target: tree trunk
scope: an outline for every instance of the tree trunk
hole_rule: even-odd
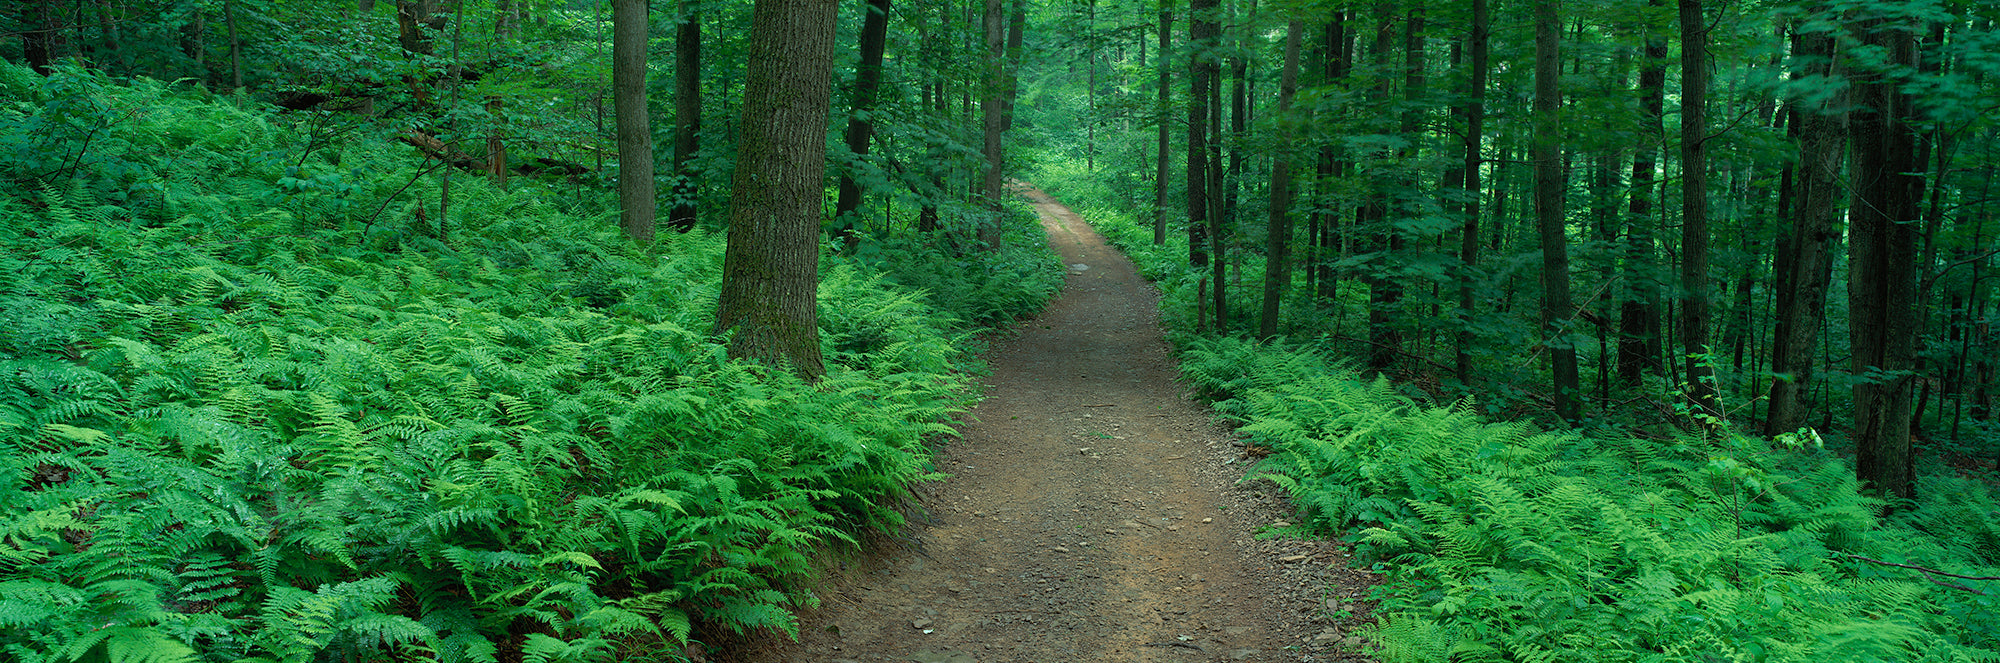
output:
[[[1711,417],[1721,417],[1709,343],[1709,296],[1708,163],[1706,157],[1706,108],[1710,74],[1707,51],[1708,31],[1702,0],[1678,0],[1682,45],[1682,118],[1681,133],[1682,205],[1679,341],[1686,358],[1688,396],[1699,413]]]
[[[1394,153],[1385,148],[1377,151],[1379,164],[1366,172],[1371,190],[1356,217],[1356,232],[1372,234],[1373,249],[1380,252],[1382,258],[1363,273],[1371,291],[1367,325],[1370,343],[1368,366],[1373,370],[1386,372],[1392,369],[1401,357],[1403,343],[1398,312],[1403,296],[1402,283],[1395,272],[1403,259],[1403,237],[1389,221],[1392,191],[1403,188],[1404,183],[1391,172]],[[1384,0],[1376,6],[1375,38],[1369,53],[1385,75],[1379,75],[1373,92],[1378,111],[1383,114],[1381,132],[1388,133],[1401,130],[1389,114],[1394,77],[1386,74],[1393,71],[1395,4]],[[1409,61],[1406,53],[1405,68]]]
[[[1874,69],[1857,72],[1852,90],[1856,101],[1850,118],[1854,149],[1850,207],[1849,312],[1853,371],[1859,379],[1853,388],[1858,477],[1885,496],[1898,501],[1915,499],[1915,492],[1910,429],[1917,329],[1916,300],[1918,206],[1923,189],[1916,132],[1909,121],[1915,112],[1897,77],[1881,69],[1915,67],[1915,39],[1911,27],[1873,18],[1857,26],[1860,41],[1887,59]]]
[[[869,154],[874,112],[882,74],[890,0],[869,0],[867,15],[864,20],[859,40],[860,58],[855,77],[852,114],[846,127],[845,144],[856,160],[857,166]],[[863,194],[850,169],[840,177],[835,212],[836,231],[847,250],[852,251],[858,243],[859,210]]]
[[[1474,280],[1479,260],[1480,238],[1480,206],[1483,135],[1485,114],[1484,95],[1487,85],[1490,51],[1490,18],[1487,0],[1471,0],[1469,35],[1469,80],[1464,96],[1465,136],[1463,190],[1465,201],[1461,210],[1463,221],[1460,250],[1461,268],[1459,291],[1460,325],[1456,340],[1455,372],[1460,381],[1471,384],[1473,371],[1470,350],[1475,338],[1470,329],[1476,310]]]
[[[1003,172],[1002,136],[1005,122],[1004,94],[1006,86],[1004,12],[1003,0],[986,0],[983,22],[987,61],[987,74],[980,101],[983,117],[983,150],[985,169],[980,192],[990,217],[981,222],[977,231],[980,242],[989,250],[998,250],[1000,234],[998,223],[1002,208],[1001,195]]]
[[[1215,61],[1213,51],[1218,30],[1215,22],[1216,0],[1192,0],[1190,8],[1189,49],[1189,79],[1187,183],[1189,248],[1189,263],[1197,268],[1209,266],[1208,242],[1210,202],[1208,187],[1210,165],[1209,161],[1210,89],[1214,84],[1219,66]]]
[[[195,65],[189,76],[197,80],[207,82],[206,57],[206,34],[205,11],[197,9],[190,12],[181,31],[181,45],[183,54]],[[24,43],[29,37],[24,34]]]
[[[730,333],[729,356],[784,364],[809,381],[825,375],[816,322],[817,265],[825,159],[825,130],[829,111],[837,0],[757,0],[754,6],[739,136],[739,155],[733,177],[727,244],[715,333]]]
[[[21,4],[21,24],[26,27],[21,37],[24,59],[36,73],[45,76],[49,75],[62,34],[57,9],[53,2],[28,2]]]
[[[502,98],[497,95],[487,96],[486,110],[493,125],[487,141],[487,161],[488,171],[498,188],[505,190],[508,185],[507,153],[501,128],[505,123]]]
[[[1292,196],[1291,151],[1293,118],[1289,116],[1297,87],[1301,25],[1295,20],[1287,24],[1283,67],[1281,74],[1277,111],[1275,116],[1280,132],[1279,149],[1275,152],[1271,180],[1271,200],[1268,214],[1266,264],[1261,315],[1258,336],[1267,341],[1276,336],[1281,302],[1289,283],[1291,272],[1289,256],[1292,231]]]
[[[675,45],[675,112],[672,205],[669,209],[668,228],[684,234],[694,229],[698,220],[699,176],[694,167],[694,157],[699,152],[702,114],[701,14],[699,0],[683,0],[681,21],[676,32]]]
[[[1560,32],[1558,0],[1537,0],[1535,7],[1535,72],[1533,159],[1535,165],[1534,201],[1543,259],[1542,329],[1552,358],[1552,378],[1556,414],[1567,423],[1574,423],[1579,419],[1577,358],[1565,329],[1573,315],[1570,287],[1564,207],[1565,182],[1561,159],[1560,92]]]
[[[118,26],[120,21],[115,15],[115,10],[109,0],[97,0],[97,5],[102,43],[103,56],[97,59],[99,68],[116,73],[125,73],[123,53],[121,46],[121,33]]]
[[[1804,424],[1803,398],[1812,384],[1816,363],[1814,358],[1828,294],[1834,244],[1840,239],[1834,225],[1844,185],[1841,181],[1846,132],[1838,109],[1845,104],[1843,98],[1821,98],[1816,95],[1788,103],[1799,146],[1799,159],[1794,175],[1789,236],[1785,240],[1788,273],[1778,279],[1785,287],[1777,294],[1771,368],[1778,377],[1772,382],[1764,431],[1767,436],[1792,431]],[[1830,33],[1814,30],[1795,33],[1793,54],[1802,63],[1802,77],[1822,80],[1832,75],[1836,41]]]
[[[654,236],[656,212],[653,156],[648,111],[646,78],[649,25],[647,0],[613,0],[613,63],[614,99],[619,169],[618,180],[622,227],[628,236],[639,242],[650,242]]]
[[[1004,65],[1005,79],[1002,133],[1012,131],[1014,119],[1014,107],[1018,98],[1019,88],[1019,74],[1024,55],[1024,37],[1026,6],[1025,0],[1013,0],[1013,7],[1008,13],[1005,61]]]
[[[1664,93],[1668,52],[1666,38],[1648,30],[1637,86],[1640,99],[1640,124],[1643,137],[1634,151],[1626,226],[1627,232],[1623,260],[1634,283],[1625,287],[1621,297],[1617,370],[1620,384],[1636,387],[1646,372],[1660,373],[1662,350],[1659,336],[1661,287],[1658,278],[1654,233],[1657,226],[1651,218],[1656,186],[1657,159],[1664,140]],[[1664,0],[1649,0],[1649,6],[1663,7]]]
[[[228,39],[232,76],[231,81],[232,89],[241,89],[244,85],[242,49],[242,41],[238,30],[236,4],[233,0],[225,0],[223,8]]]
[[[1327,142],[1321,145],[1315,166],[1320,198],[1327,201],[1315,206],[1320,209],[1314,214],[1318,238],[1312,271],[1316,283],[1315,298],[1325,302],[1332,302],[1336,299],[1338,282],[1333,267],[1336,230],[1340,216],[1330,203],[1330,191],[1335,181],[1346,174],[1346,162],[1336,153],[1335,146]],[[1323,28],[1322,73],[1325,85],[1329,85],[1346,78],[1351,68],[1351,55],[1344,11],[1336,11]]]
[[[443,29],[445,18],[436,14],[440,6],[440,0],[398,0],[396,4],[399,33],[399,44],[405,52],[412,54],[429,55],[434,52],[434,33]]]
[[[1173,18],[1170,0],[1162,0],[1159,15],[1159,50],[1157,58],[1158,84],[1156,112],[1157,120],[1157,141],[1153,233],[1153,244],[1157,246],[1164,245],[1166,238],[1166,226],[1168,189],[1167,182],[1170,175],[1169,143],[1170,115],[1170,60],[1168,56]]]

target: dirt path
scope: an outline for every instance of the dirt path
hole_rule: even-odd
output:
[[[1040,192],[1022,187],[1071,271],[1063,296],[992,351],[988,398],[972,412],[961,439],[938,452],[937,465],[956,478],[925,490],[923,505],[930,519],[897,548],[847,569],[820,590],[823,607],[804,616],[800,641],[770,644],[749,658],[759,662],[845,662],[993,663],[1359,660],[1351,628],[1366,621],[1365,575],[1347,570],[1342,549],[1319,541],[1253,540],[1253,533],[1287,517],[1291,508],[1264,488],[1236,486],[1248,462],[1226,431],[1210,423],[1207,410],[1185,398],[1156,319],[1156,292],[1082,220]]]

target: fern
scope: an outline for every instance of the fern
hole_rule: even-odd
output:
[[[388,212],[366,228],[347,209],[382,205],[419,167],[401,150],[357,139],[338,163],[242,158],[299,149],[287,121],[152,83],[123,88],[82,70],[21,78],[33,99],[0,114],[0,134],[39,141],[111,108],[148,109],[111,128],[70,180],[0,196],[0,404],[0,523],[0,657],[30,661],[91,657],[174,661],[187,649],[213,660],[380,659],[459,661],[599,659],[642,643],[689,644],[697,622],[733,629],[794,629],[790,612],[813,601],[804,586],[818,548],[851,544],[862,530],[898,528],[910,484],[933,479],[927,451],[971,400],[970,324],[1030,313],[1061,283],[1061,267],[1047,249],[1013,250],[975,265],[932,248],[828,259],[823,292],[833,373],[817,387],[727,362],[726,348],[705,337],[724,237],[696,231],[666,249],[636,249],[599,221],[605,200],[555,200],[534,185],[503,193],[475,184],[454,191],[454,217],[441,226]],[[512,631],[517,615],[543,631],[525,640]],[[0,152],[0,170],[41,155]],[[1014,215],[1007,233],[1037,233],[1032,221]],[[162,192],[137,204],[128,193]]]
[[[1376,637],[1383,660],[1812,660],[1993,660],[1993,618],[1973,607],[1977,594],[1950,590],[1845,556],[1882,554],[1978,574],[1981,514],[1992,514],[1990,491],[1964,491],[1940,502],[1941,510],[1904,516],[1910,524],[1897,529],[1876,519],[1879,503],[1861,496],[1850,468],[1820,453],[1774,453],[1770,442],[1747,438],[1657,440],[1603,439],[1482,423],[1464,407],[1421,407],[1379,380],[1364,381],[1303,351],[1258,347],[1240,340],[1192,340],[1183,369],[1191,382],[1221,400],[1218,410],[1242,422],[1243,436],[1277,451],[1253,475],[1289,491],[1321,526],[1352,531],[1361,551],[1395,562]],[[1949,540],[1973,542],[1959,551],[1911,537],[1921,527],[1952,531]]]

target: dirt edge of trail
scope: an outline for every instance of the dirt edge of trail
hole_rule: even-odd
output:
[[[1374,621],[1367,591],[1380,580],[1352,566],[1344,543],[1255,536],[1286,524],[1295,511],[1284,495],[1265,482],[1239,483],[1254,459],[1176,380],[1176,364],[1157,320],[1158,292],[1076,214],[1031,186],[1013,187],[1034,205],[1053,245],[1070,267],[1064,291],[1043,313],[998,336],[987,358],[986,398],[963,418],[961,436],[935,451],[935,464],[953,479],[919,487],[912,522],[901,538],[880,538],[861,556],[830,561],[816,593],[822,605],[801,614],[799,639],[765,636],[726,645],[718,659],[738,663],[973,663],[1275,661],[1370,661],[1357,629]]]

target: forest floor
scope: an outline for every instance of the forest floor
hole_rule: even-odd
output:
[[[1367,595],[1377,576],[1352,568],[1344,543],[1255,537],[1259,531],[1285,526],[1294,510],[1283,494],[1265,482],[1237,483],[1255,459],[1176,382],[1176,364],[1157,321],[1157,291],[1075,214],[1037,189],[1016,185],[1036,208],[1053,244],[1071,268],[1063,294],[1042,313],[994,339],[984,401],[963,417],[959,437],[939,449],[934,460],[952,479],[921,487],[906,537],[878,540],[866,554],[833,563],[817,591],[823,605],[803,613],[797,641],[779,636],[726,645],[724,658],[745,663],[1032,663],[1370,660],[1356,629],[1374,621]]]

